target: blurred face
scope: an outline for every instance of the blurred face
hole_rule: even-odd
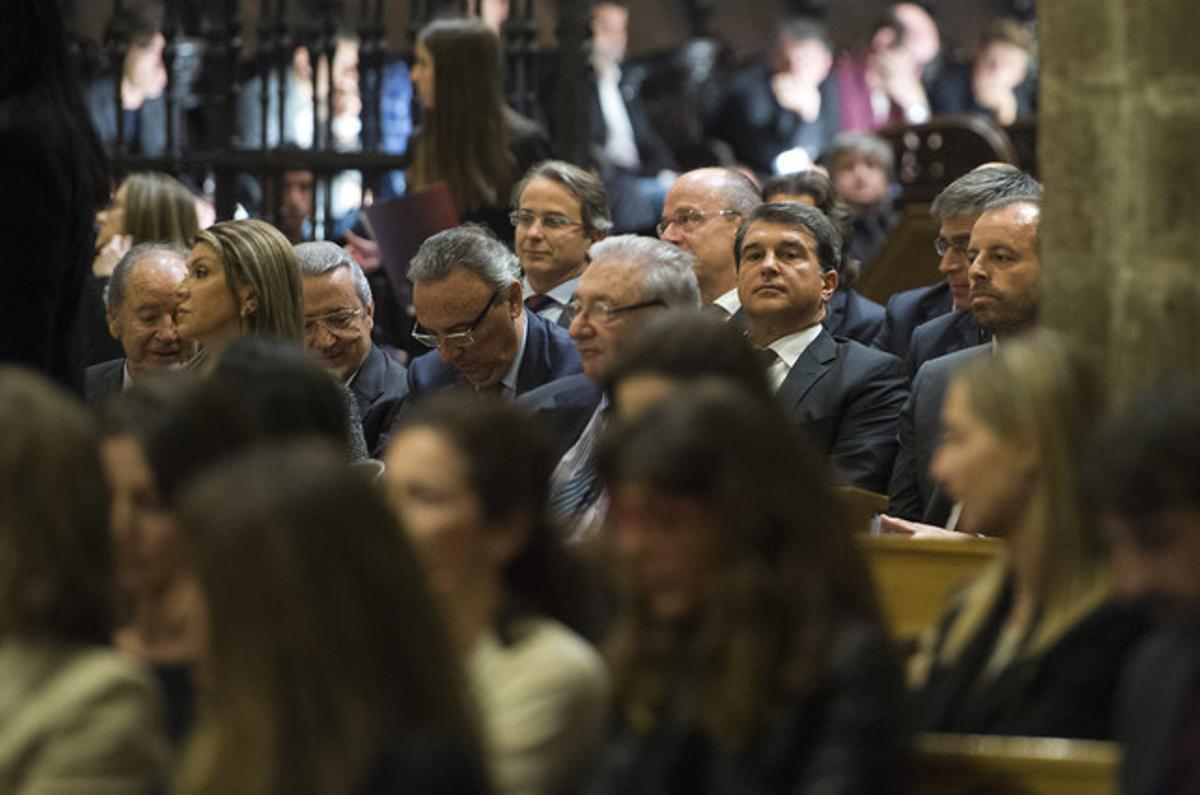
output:
[[[142,94],[144,99],[152,99],[162,95],[167,83],[167,75],[162,56],[165,43],[164,35],[156,34],[147,41],[131,44],[126,54],[124,64],[124,80],[129,82]]]
[[[1150,602],[1164,621],[1193,623],[1200,619],[1200,546],[1200,511],[1185,508],[1165,511],[1150,517],[1138,519],[1136,525],[1128,519],[1109,517],[1104,521],[1112,541],[1114,582],[1116,590],[1124,596]]]
[[[181,342],[174,316],[178,303],[178,289],[187,274],[186,260],[174,254],[158,252],[139,260],[126,279],[124,300],[119,310],[107,316],[110,334],[121,343],[129,370],[135,380],[144,373],[162,369],[178,364],[190,351]]]
[[[668,397],[678,386],[677,382],[667,376],[655,374],[643,374],[622,379],[614,388],[614,401],[616,408],[616,416],[619,421],[628,421],[638,416],[648,409]]]
[[[606,317],[602,307],[617,308],[643,303],[642,284],[644,273],[642,268],[610,260],[592,264],[585,271],[576,290],[575,300],[581,307],[569,326],[569,333],[579,351],[585,375],[594,380],[599,380],[620,349],[628,335],[640,325],[641,317],[649,307]]]
[[[1017,45],[1001,42],[993,42],[983,49],[976,58],[973,74],[974,80],[988,83],[1011,90],[1021,84],[1028,74],[1029,54]]]
[[[973,413],[966,387],[959,380],[951,384],[943,405],[943,438],[931,464],[931,474],[945,489],[952,499],[962,503],[962,526],[973,532],[1007,534],[1013,519],[1018,516],[1029,497],[1028,484],[1033,468],[1028,451],[1016,440],[1001,437]]]
[[[592,49],[596,55],[611,63],[620,63],[625,57],[628,41],[628,9],[616,4],[603,3],[593,7],[592,14]]]
[[[858,208],[868,208],[884,200],[887,195],[888,180],[886,170],[874,159],[863,154],[854,152],[843,152],[836,157],[833,165],[832,180],[839,195],[848,202]]]
[[[364,306],[356,291],[350,268],[342,266],[319,276],[303,276],[305,346],[310,354],[343,381],[350,379],[360,368],[370,352],[374,304]]]
[[[106,245],[115,235],[125,234],[124,218],[124,208],[128,189],[123,183],[115,193],[112,201],[106,209],[97,212],[97,222],[99,226],[95,248],[99,249]]]
[[[736,286],[736,267],[733,250],[737,229],[742,219],[736,214],[719,215],[728,208],[720,190],[720,177],[710,171],[703,170],[682,175],[674,183],[665,197],[660,238],[692,253],[696,258],[695,269],[704,302],[711,302]]]
[[[482,22],[499,35],[503,25],[509,17],[510,11],[510,0],[479,0],[479,15]]]
[[[976,323],[998,335],[1012,334],[1032,325],[1036,320],[1039,297],[1040,261],[1037,246],[1038,208],[1031,204],[1020,203],[982,214],[972,229],[968,253],[971,263],[968,271],[970,308]]]
[[[418,324],[422,330],[439,337],[470,331],[473,321],[480,318],[472,333],[473,340],[469,345],[447,341],[437,347],[442,361],[455,367],[462,376],[475,387],[484,387],[496,384],[504,377],[518,354],[521,331],[524,323],[520,282],[515,282],[493,301],[493,289],[468,269],[459,266],[442,281],[413,285],[413,304]]]
[[[693,500],[655,493],[641,486],[622,483],[615,491],[610,513],[615,548],[622,577],[639,602],[643,603],[658,621],[669,622],[684,619],[695,613],[701,604],[707,583],[717,570],[719,564],[715,541],[717,530],[704,506]]]
[[[808,86],[816,87],[828,77],[832,64],[832,55],[826,46],[818,39],[809,39],[801,42],[785,39],[780,44],[779,54],[787,72],[797,80]]]
[[[741,264],[738,276],[739,296],[751,327],[752,335],[759,344],[770,342],[779,337],[814,325],[823,318],[825,305],[836,288],[838,276],[834,270],[823,274],[818,261],[816,237],[806,228],[756,221],[751,225],[743,239]],[[770,334],[756,334],[759,326],[771,328]]]
[[[118,436],[105,439],[101,447],[102,461],[112,494],[111,518],[118,583],[123,590],[133,592],[156,591],[168,585],[180,572],[183,560],[182,547],[173,515],[160,503],[156,483],[138,442],[130,436]]]
[[[936,24],[928,12],[915,3],[901,3],[894,6],[893,13],[905,30],[904,45],[918,66],[922,68],[936,57],[940,51],[940,35]]]
[[[179,335],[186,340],[203,345],[211,345],[233,339],[241,335],[241,309],[238,302],[228,288],[224,265],[214,249],[203,243],[197,243],[187,262],[187,274],[177,290],[176,324]]]
[[[515,247],[522,266],[534,289],[542,293],[580,274],[585,267],[588,248],[600,235],[583,231],[581,202],[563,185],[551,179],[539,177],[529,182],[519,198],[518,212],[531,214],[533,221],[529,224],[518,224],[515,230]],[[546,219],[554,219],[556,227],[564,221],[569,223],[558,228],[547,228]]]
[[[940,257],[938,269],[944,276],[950,288],[955,310],[966,309],[970,307],[968,270],[971,261],[968,254],[971,231],[979,214],[951,217],[941,224],[939,231],[939,241],[946,246],[946,253]]]
[[[314,206],[314,177],[310,171],[285,171],[282,177],[281,214],[281,225],[292,242],[300,242],[303,236],[302,232],[304,221],[312,217]]]
[[[427,47],[419,41],[415,47],[413,65],[411,71],[411,79],[415,90],[422,106],[428,109],[434,107],[435,95],[435,77],[433,56]]]
[[[432,586],[443,595],[468,591],[484,580],[498,577],[499,567],[489,556],[485,524],[480,503],[469,482],[466,461],[461,454],[442,434],[429,428],[415,427],[400,433],[393,441],[386,455],[385,479],[389,498],[429,574]]]

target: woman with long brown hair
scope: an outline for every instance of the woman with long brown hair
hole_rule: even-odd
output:
[[[407,174],[409,190],[418,190],[440,181],[447,183],[462,220],[486,223],[501,239],[511,243],[513,230],[506,217],[510,189],[531,165],[549,157],[549,147],[540,128],[508,107],[504,98],[500,43],[495,33],[477,19],[437,20],[421,30],[417,40],[411,78],[423,110],[423,123],[412,143],[413,162]]]
[[[734,792],[745,793],[903,791],[904,729],[900,675],[879,619],[866,569],[838,512],[826,467],[791,431],[781,414],[733,383],[711,378],[657,403],[618,428],[602,447],[599,466],[613,499],[609,518],[622,602],[609,650],[616,694],[617,722],[592,792],[603,793]]]

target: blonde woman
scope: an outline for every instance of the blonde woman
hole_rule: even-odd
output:
[[[916,728],[930,731],[1109,739],[1112,696],[1124,658],[1145,627],[1135,610],[1112,603],[1107,546],[1082,495],[1079,471],[1086,439],[1103,409],[1102,392],[1095,372],[1057,336],[1044,332],[1002,348],[996,357],[979,357],[950,384],[943,409],[944,441],[933,462],[932,473],[963,507],[963,524],[1008,539],[1008,552],[951,603],[930,643],[914,664]]]
[[[96,215],[99,226],[93,272],[99,278],[108,278],[119,259],[134,245],[150,242],[190,243],[199,230],[196,198],[184,185],[165,173],[157,172],[138,172],[129,175],[118,188],[109,207]]]

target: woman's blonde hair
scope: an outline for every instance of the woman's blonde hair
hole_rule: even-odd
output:
[[[126,233],[132,237],[134,243],[159,242],[189,243],[199,230],[194,197],[185,186],[167,174],[160,172],[136,172],[128,176],[121,185],[124,191],[123,206],[123,221]]]
[[[214,249],[222,263],[230,292],[238,302],[238,287],[249,285],[258,305],[244,319],[243,332],[270,336],[298,342],[303,340],[303,299],[301,278],[298,263],[291,243],[273,226],[258,220],[236,220],[218,223],[196,234],[193,244],[202,243]]]
[[[1028,499],[1023,510],[1021,531],[1032,548],[1028,554],[1036,563],[1033,586],[1037,599],[1037,616],[1021,653],[1031,656],[1045,650],[1109,595],[1108,549],[1086,500],[1080,472],[1087,440],[1104,410],[1104,391],[1095,367],[1054,331],[1038,331],[1023,339],[1004,345],[996,356],[980,356],[954,380],[965,388],[972,413],[1002,438],[1019,440],[1035,446],[1038,460],[1029,480]],[[940,655],[944,662],[957,657],[980,628],[1003,591],[1012,565],[1006,555],[965,590]]]

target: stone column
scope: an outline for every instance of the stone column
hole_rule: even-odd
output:
[[[1200,45],[1200,3],[1195,0],[1046,0],[1038,5],[1041,64],[1039,154],[1046,199],[1041,227],[1042,309],[1044,324],[1061,330],[1102,355],[1113,394],[1120,399],[1159,373],[1176,368],[1200,369]]]

